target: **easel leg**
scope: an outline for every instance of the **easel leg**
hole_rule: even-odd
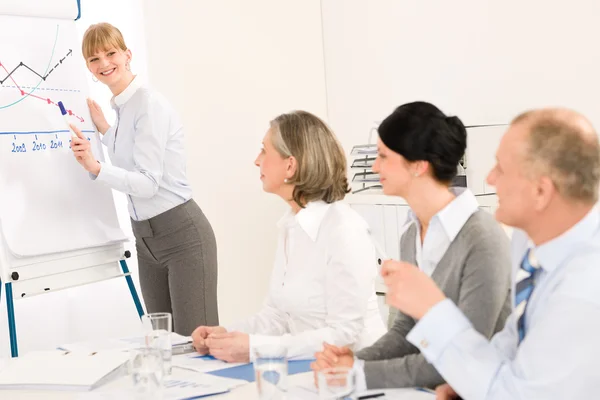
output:
[[[138,295],[136,290],[132,279],[130,275],[128,275],[124,278],[126,278],[127,283],[135,304],[138,313],[140,318],[144,315],[144,312]],[[120,263],[123,273],[129,274],[129,270],[125,261],[126,260],[120,260]]]
[[[6,294],[7,311],[8,317],[9,331],[11,350],[11,357],[18,357],[18,347],[17,342],[16,327],[14,310],[14,306],[12,290],[12,283],[10,282],[5,284]]]

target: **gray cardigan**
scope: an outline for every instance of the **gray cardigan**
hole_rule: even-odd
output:
[[[511,311],[510,289],[511,285],[511,268],[509,242],[506,234],[497,222],[486,211],[477,210],[467,221],[447,250],[433,272],[432,278],[443,291],[447,297],[453,301],[473,324],[476,330],[489,338],[503,328],[506,319]],[[417,348],[407,341],[406,336],[416,323],[414,319],[398,311],[393,325],[389,331],[371,346],[356,353],[357,358],[365,360],[365,372],[368,389],[410,387],[416,386],[433,388],[444,381],[431,364],[429,364]],[[401,259],[415,265],[415,244],[417,229],[413,224],[401,238]]]

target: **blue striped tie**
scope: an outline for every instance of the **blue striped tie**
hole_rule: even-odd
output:
[[[527,251],[521,263],[521,269],[527,273],[528,275],[519,281],[516,286],[516,292],[515,307],[517,314],[520,314],[518,320],[519,343],[524,339],[525,333],[525,318],[527,303],[533,291],[536,282],[537,274],[541,269],[530,248]]]

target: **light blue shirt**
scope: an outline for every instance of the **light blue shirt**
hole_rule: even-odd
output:
[[[426,358],[462,397],[469,400],[485,399],[489,400],[578,399],[595,397],[600,389],[600,293],[600,217],[598,209],[594,208],[588,215],[561,236],[533,249],[542,269],[526,310],[526,336],[520,345],[515,312],[510,316],[504,328],[489,341],[475,330],[467,319],[449,299],[436,305],[420,320],[407,337],[410,342],[419,348]],[[514,230],[512,246],[513,277],[515,277],[529,245],[529,239],[522,231]]]
[[[135,78],[123,92],[112,99],[111,104],[117,115],[117,121],[105,132],[102,142],[106,145],[112,165],[102,162],[100,172],[96,180],[127,195],[129,213],[132,219],[138,221],[148,219],[171,209],[191,199],[192,191],[186,176],[183,127],[175,112],[167,101],[157,93],[142,85],[139,78]]]
[[[423,243],[421,243],[421,227],[417,217],[412,210],[409,211],[407,224],[415,223],[417,226],[416,245],[416,258],[419,268],[428,275],[432,275],[437,265],[469,218],[477,211],[479,206],[476,198],[470,190],[462,187],[454,187],[449,189],[457,196],[447,205],[431,218]],[[367,390],[365,373],[364,372],[364,360],[355,358],[354,368],[356,373],[357,391],[360,392]]]

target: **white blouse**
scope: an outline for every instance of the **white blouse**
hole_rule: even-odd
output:
[[[250,334],[250,357],[253,358],[253,349],[264,344],[278,344],[288,348],[288,358],[312,357],[316,351],[321,351],[323,341],[340,346],[349,344],[355,351],[371,345],[386,332],[378,307],[374,284],[377,272],[375,251],[367,223],[346,204],[339,202],[330,204],[319,201],[311,202],[294,216],[290,209],[278,223],[280,232],[269,291],[263,308],[254,316],[227,327],[229,331],[242,331]]]

